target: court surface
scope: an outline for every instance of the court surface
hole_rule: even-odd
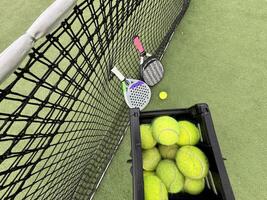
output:
[[[267,199],[267,174],[266,169],[267,163],[266,159],[267,149],[267,128],[266,124],[267,114],[267,88],[266,83],[267,71],[266,67],[267,59],[265,52],[267,52],[267,28],[266,24],[267,16],[267,1],[262,0],[254,1],[250,0],[244,1],[238,0],[234,1],[192,0],[188,11],[177,30],[163,60],[166,72],[164,79],[160,84],[153,88],[153,98],[147,110],[188,107],[197,103],[204,102],[209,104],[218,138],[225,162],[232,186],[237,200]],[[1,0],[0,7],[0,52],[26,30],[33,21],[53,0]],[[128,132],[101,184],[94,199],[99,200],[105,199],[112,200],[126,200],[131,199],[131,184],[130,165],[125,162],[129,159],[130,147],[129,132]],[[159,100],[158,93],[163,90],[167,91],[169,96],[166,101]]]

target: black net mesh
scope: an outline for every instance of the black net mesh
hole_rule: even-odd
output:
[[[111,75],[110,70],[113,66],[117,66],[127,77],[138,78],[139,57],[132,43],[133,35],[138,34],[141,38],[147,51],[152,53],[160,59],[172,33],[183,15],[188,3],[184,0],[80,0],[69,17],[59,27],[35,46],[23,64],[0,87],[0,199],[89,199],[95,191],[99,180],[120,142],[128,123],[128,111],[122,95],[119,81]]]

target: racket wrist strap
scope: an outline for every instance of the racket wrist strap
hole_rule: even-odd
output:
[[[144,57],[142,55],[140,58],[140,64],[143,64],[144,62]]]

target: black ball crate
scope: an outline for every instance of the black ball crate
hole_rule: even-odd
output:
[[[198,104],[186,109],[178,109],[154,111],[140,112],[139,109],[130,109],[131,135],[131,142],[132,150],[131,154],[132,158],[133,191],[133,200],[144,200],[143,178],[142,161],[142,155],[140,133],[140,124],[151,123],[155,117],[167,115],[179,120],[187,120],[193,122],[199,129],[201,133],[201,141],[197,146],[205,153],[208,158],[210,166],[208,175],[205,179],[205,189],[200,195],[191,195],[184,193],[173,194],[169,195],[169,200],[235,200],[234,195],[231,187],[222,156],[215,132],[210,112],[207,104]]]

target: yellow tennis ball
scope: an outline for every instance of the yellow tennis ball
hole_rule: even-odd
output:
[[[146,150],[143,150],[142,153],[143,165],[143,169],[147,171],[151,171],[155,170],[158,164],[161,159],[160,153],[159,153],[158,149],[154,147],[154,148]]]
[[[152,129],[150,125],[148,124],[142,124],[140,127],[140,131],[141,143],[141,147],[144,149],[149,149],[153,148],[156,144],[156,140],[153,138],[152,133]]]
[[[194,145],[198,143],[200,139],[200,134],[198,128],[192,123],[188,121],[179,121],[178,123],[179,127],[179,131],[178,140],[177,144],[181,146],[188,145]]]
[[[167,98],[168,96],[167,92],[163,91],[162,90],[159,94],[159,98],[163,100]]]
[[[155,176],[156,175],[154,171],[145,171],[144,169],[143,174],[143,176],[153,176],[151,175]]]
[[[178,145],[174,144],[175,145],[168,145],[170,146],[163,145],[159,145],[159,147],[158,148],[162,158],[167,159],[171,159],[175,160],[176,154],[178,149]]]
[[[144,192],[145,200],[168,200],[168,195],[167,190],[165,186],[161,180],[156,176],[152,176],[154,175],[150,176],[144,176]]]
[[[162,116],[153,120],[152,124],[152,128],[153,136],[156,140],[159,143],[165,145],[172,145],[177,143],[178,142],[179,128],[178,122],[173,118],[168,116]]]
[[[202,179],[194,179],[186,178],[185,180],[184,187],[184,191],[189,194],[193,195],[197,195],[201,193],[204,190],[205,186],[205,181],[202,177]]]
[[[169,193],[177,193],[181,191],[182,191],[184,184],[184,177],[179,171],[174,161],[166,159],[167,160],[164,160],[160,161],[157,167],[156,172],[157,175],[162,181],[165,185]]]
[[[178,168],[182,173],[185,176],[192,179],[200,179],[206,177],[208,173],[209,167],[208,159],[207,158],[203,152],[198,148],[194,146],[184,146],[178,149],[176,156],[176,163],[178,167]]]

